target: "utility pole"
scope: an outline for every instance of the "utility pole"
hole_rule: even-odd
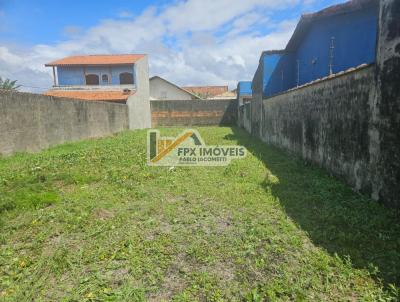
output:
[[[329,75],[332,75],[333,73],[333,67],[334,57],[335,41],[335,37],[331,37],[330,53],[329,58]]]

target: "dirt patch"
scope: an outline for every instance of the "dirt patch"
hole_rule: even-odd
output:
[[[42,255],[46,257],[51,257],[61,248],[68,249],[66,250],[73,251],[78,251],[81,246],[82,246],[81,239],[75,238],[66,237],[65,234],[60,234],[56,233],[52,235],[48,237],[48,238],[44,243],[42,249]]]
[[[186,282],[184,276],[189,273],[193,270],[193,265],[190,264],[185,253],[181,253],[176,256],[175,261],[171,265],[166,273],[163,284],[161,286],[158,292],[154,293],[149,296],[148,301],[154,301],[152,302],[161,301],[170,301],[172,297],[178,293],[182,292],[186,286]]]
[[[224,262],[220,262],[218,261],[211,266],[206,268],[205,271],[213,275],[218,276],[219,279],[224,281],[225,282],[229,282],[234,280],[235,278],[235,272],[236,270],[234,266],[230,263]]]
[[[63,274],[63,275],[60,280],[56,280],[56,278],[52,276],[48,279],[49,289],[50,290],[45,291],[45,296],[48,300],[49,301],[61,301],[64,296],[65,298],[66,292],[72,292],[72,291],[74,287],[74,283],[72,279],[67,276],[67,274]]]
[[[158,293],[150,295],[148,299],[148,301],[154,302],[165,301],[171,301],[172,297],[178,293],[179,293],[186,287],[183,279],[176,275],[170,275],[165,278],[162,287]]]
[[[76,187],[76,185],[74,184],[66,184],[62,181],[55,181],[54,184],[55,187],[59,189],[62,193],[71,193],[75,191]]]
[[[232,228],[233,222],[234,221],[232,217],[229,213],[222,213],[224,214],[216,218],[216,232],[219,234],[226,232]]]
[[[129,277],[130,273],[129,269],[122,267],[117,269],[116,269],[107,273],[107,276],[109,280],[111,280],[112,287],[115,288],[116,288],[122,285],[124,281],[125,280]]]
[[[166,197],[166,201],[170,203],[190,203],[189,199],[185,196],[179,195],[178,196],[170,194],[167,194]]]
[[[103,209],[99,208],[101,209],[94,209],[92,213],[93,216],[97,219],[104,220],[108,220],[114,218],[114,213],[109,210]]]

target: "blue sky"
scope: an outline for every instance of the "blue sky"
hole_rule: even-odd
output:
[[[43,90],[51,85],[51,72],[42,66],[48,61],[72,54],[107,53],[148,53],[150,57],[150,73],[159,75],[180,85],[214,85],[229,84],[232,89],[238,80],[251,80],[257,65],[258,59],[262,50],[280,48],[284,47],[302,13],[313,12],[330,5],[343,2],[339,0],[190,0],[183,1],[147,0],[79,1],[75,0],[0,0],[0,76],[16,79],[26,86],[26,90]]]
[[[116,18],[122,18],[133,17],[138,14],[150,5],[163,6],[168,1],[134,1],[130,0],[108,1],[89,1],[75,0],[67,1],[45,0],[0,0],[0,9],[5,13],[2,17],[3,29],[0,35],[2,41],[33,44],[38,43],[53,43],[62,40],[67,39],[68,35],[64,29],[72,26],[83,30],[89,28],[98,24],[100,20]]]

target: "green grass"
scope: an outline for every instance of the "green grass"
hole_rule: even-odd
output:
[[[64,145],[36,154],[20,154],[0,160],[0,301],[274,301],[395,301],[399,300],[400,270],[400,223],[394,212],[354,192],[348,187],[325,172],[275,148],[267,146],[238,129],[210,127],[198,128],[207,144],[243,144],[251,151],[246,159],[235,161],[228,167],[158,168],[147,166],[145,161],[146,131],[126,132],[113,137]],[[183,129],[162,129],[162,135],[177,135]]]

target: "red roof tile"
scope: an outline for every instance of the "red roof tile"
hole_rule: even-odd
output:
[[[129,64],[133,64],[144,57],[144,54],[124,54],[122,55],[97,55],[75,56],[71,56],[45,64],[45,66],[60,66],[81,65],[114,65]]]
[[[50,96],[69,98],[76,99],[92,101],[108,101],[119,102],[127,100],[129,96],[133,95],[136,91],[131,91],[128,93],[121,91],[88,91],[66,90],[49,90],[43,94]]]
[[[228,92],[228,86],[192,86],[188,87],[182,87],[183,89],[188,91],[194,94],[203,96],[210,97],[216,96],[222,94],[226,92]]]

